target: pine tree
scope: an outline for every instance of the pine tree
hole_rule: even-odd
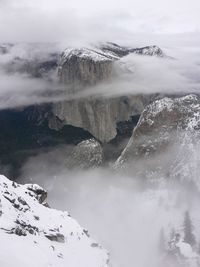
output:
[[[200,243],[199,241],[197,249],[197,252],[200,256]]]
[[[195,237],[193,233],[194,228],[190,217],[189,211],[186,211],[184,217],[184,225],[183,223],[184,231],[184,241],[191,245],[192,247],[195,246],[196,242]]]
[[[174,238],[176,233],[174,228],[172,228],[170,234],[170,240],[171,242]]]

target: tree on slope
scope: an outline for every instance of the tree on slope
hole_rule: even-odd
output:
[[[183,225],[184,229],[184,241],[191,245],[193,248],[196,244],[196,240],[195,237],[193,233],[194,228],[192,222],[191,218],[190,217],[189,211],[186,211],[184,215],[184,221]]]

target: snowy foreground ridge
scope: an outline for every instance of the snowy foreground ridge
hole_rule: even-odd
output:
[[[86,230],[80,227],[78,223],[67,213],[49,208],[44,202],[46,198],[47,194],[40,186],[31,184],[20,185],[7,179],[4,175],[0,175],[0,238],[1,242],[0,253],[0,267],[36,267],[57,266],[62,267],[66,266],[75,267],[108,267],[108,253],[90,238]]]

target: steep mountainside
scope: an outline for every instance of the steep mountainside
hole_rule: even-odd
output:
[[[150,170],[149,175],[161,170],[170,178],[174,177],[182,179],[194,180],[200,187],[197,170],[198,170],[199,158],[197,152],[199,144],[200,128],[200,98],[195,95],[189,95],[179,98],[165,98],[158,100],[147,106],[143,112],[130,140],[128,144],[115,164],[116,167],[124,167],[127,165],[136,167],[138,160],[143,160],[143,165],[138,167],[141,172],[143,169]]]
[[[0,176],[0,236],[2,245],[0,251],[0,267],[14,267],[18,266],[25,267],[45,267],[49,266],[92,267],[108,267],[108,254],[104,249],[90,238],[88,232],[79,226],[79,224],[66,212],[59,211],[49,208],[45,201],[47,194],[45,190],[34,184],[20,185],[7,179],[5,176]]]
[[[49,124],[50,128],[59,130],[66,124],[72,125],[77,127],[81,127],[91,133],[97,139],[102,142],[108,142],[113,139],[114,139],[117,133],[117,123],[120,122],[127,121],[133,116],[141,114],[146,104],[148,104],[151,98],[152,97],[146,97],[142,95],[136,96],[124,96],[112,98],[106,98],[102,97],[96,98],[92,97],[81,99],[60,102],[52,104],[52,112],[54,116],[49,119]]]
[[[95,93],[95,85],[102,86],[109,80],[112,85],[112,78],[120,73],[116,73],[115,63],[120,63],[121,58],[131,53],[138,53],[142,55],[163,57],[164,55],[158,47],[154,46],[133,49],[112,43],[105,43],[88,48],[67,48],[60,56],[58,51],[40,44],[25,45],[21,46],[9,44],[1,44],[0,49],[2,60],[0,64],[0,70],[6,75],[25,77],[34,81],[42,82],[43,91],[36,92],[36,99],[42,95],[42,98],[52,96],[52,99],[61,93],[63,100],[49,102],[44,104],[33,105],[28,107],[24,106],[0,111],[0,120],[2,125],[1,140],[0,165],[3,173],[9,177],[16,178],[20,173],[20,168],[27,158],[38,153],[40,149],[54,146],[60,144],[77,144],[82,141],[93,137],[102,143],[105,150],[105,159],[115,160],[119,155],[126,144],[125,140],[130,137],[133,129],[139,117],[146,105],[154,99],[154,95],[128,95],[113,97],[92,96],[86,97],[79,96],[79,92],[84,94],[84,90],[90,89]],[[113,148],[117,142],[119,146],[119,150]],[[11,94],[12,103],[16,102],[14,98]],[[67,100],[68,96],[73,97]]]
[[[151,101],[152,96],[134,95],[127,96],[121,96],[113,98],[93,97],[82,98],[78,97],[72,100],[52,104],[52,113],[59,123],[59,126],[63,127],[63,125],[68,124],[85,129],[101,142],[108,142],[114,138],[117,133],[116,126],[117,122],[129,120],[131,116],[140,115],[146,105]],[[116,74],[114,71],[114,63],[130,53],[134,53],[142,55],[157,56],[161,57],[164,55],[161,49],[155,46],[133,49],[123,47],[110,43],[102,44],[99,48],[92,49],[86,48],[76,49],[70,48],[66,49],[62,55],[59,65],[59,70],[58,74],[61,82],[65,84],[66,92],[73,94],[78,92],[76,91],[83,91],[85,87],[93,86],[101,82],[105,82],[112,78]],[[55,119],[55,123],[50,126],[54,129],[59,129]]]

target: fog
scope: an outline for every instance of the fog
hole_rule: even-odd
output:
[[[0,108],[12,108],[47,102],[99,95],[106,97],[113,97],[123,94],[153,93],[172,94],[199,91],[199,80],[198,76],[200,65],[200,35],[199,31],[200,21],[198,12],[200,4],[198,0],[191,0],[189,4],[187,0],[167,1],[160,1],[156,0],[146,1],[131,0],[118,1],[117,6],[114,0],[105,1],[77,0],[72,2],[61,0],[56,1],[52,0],[33,1],[29,0],[0,0],[0,43],[15,43],[8,54],[0,55],[0,76],[1,80],[0,89]],[[116,71],[119,75],[108,83],[99,86],[86,89],[77,95],[64,95],[67,89],[58,84],[57,75],[57,70],[48,73],[40,79],[35,79],[26,73],[20,73],[16,68],[16,72],[8,73],[4,70],[7,64],[12,65],[16,58],[27,60],[31,63],[51,58],[52,53],[60,54],[66,47],[71,46],[80,47],[109,41],[132,47],[138,47],[155,44],[161,47],[166,55],[173,58],[163,59],[134,56],[125,57],[120,63],[116,63]]]
[[[69,211],[72,217],[77,219],[82,226],[89,230],[89,234],[105,248],[110,252],[111,267],[127,267],[136,266],[140,267],[155,266],[161,266],[165,263],[164,255],[160,253],[159,246],[159,237],[161,229],[164,229],[166,248],[170,238],[170,233],[174,230],[183,236],[183,218],[185,210],[189,210],[195,230],[195,234],[197,241],[200,234],[198,225],[200,218],[198,212],[199,195],[198,190],[194,189],[187,183],[180,183],[175,180],[168,181],[166,173],[161,171],[150,180],[146,180],[146,178],[137,176],[135,168],[132,168],[132,172],[127,173],[105,168],[81,171],[69,171],[65,166],[65,160],[70,147],[65,146],[61,146],[33,157],[24,165],[22,175],[20,179],[23,182],[37,183],[43,186],[48,192],[48,202],[50,206],[55,208]],[[156,158],[152,159],[152,164],[157,165],[162,163],[163,167],[170,162],[177,150],[170,150],[163,154],[159,155],[159,162]],[[145,172],[145,162],[141,161],[136,163]]]
[[[35,1],[27,0],[0,0],[0,34],[2,42],[58,42],[78,44],[87,42],[107,40],[116,41],[126,39],[135,33],[151,33],[156,34],[198,32],[200,27],[199,12],[200,5],[198,0],[191,0],[188,4],[188,0],[176,0],[176,4],[173,0],[164,1],[154,0],[148,1],[142,0],[119,0],[117,3],[113,0],[92,1],[88,0],[83,1],[79,0],[68,2],[61,0],[33,0]]]
[[[64,48],[57,44],[17,44],[11,47],[8,54],[4,54],[0,55],[0,76],[1,80],[0,89],[0,109],[21,107],[35,104],[82,98],[93,97],[118,97],[119,95],[136,94],[151,94],[155,93],[166,94],[182,94],[190,92],[198,93],[200,85],[198,73],[200,72],[200,49],[193,42],[188,44],[185,40],[181,46],[176,47],[175,44],[167,47],[163,44],[162,48],[167,58],[148,57],[144,57],[136,55],[129,55],[114,63],[114,75],[110,80],[99,85],[90,87],[71,95],[66,93],[68,90],[67,86],[61,85],[58,80],[56,68],[46,73],[41,78],[36,78],[24,70],[26,62],[32,65],[47,61],[52,59],[52,55],[57,54],[59,59],[59,55]],[[15,59],[20,57],[21,61]]]

